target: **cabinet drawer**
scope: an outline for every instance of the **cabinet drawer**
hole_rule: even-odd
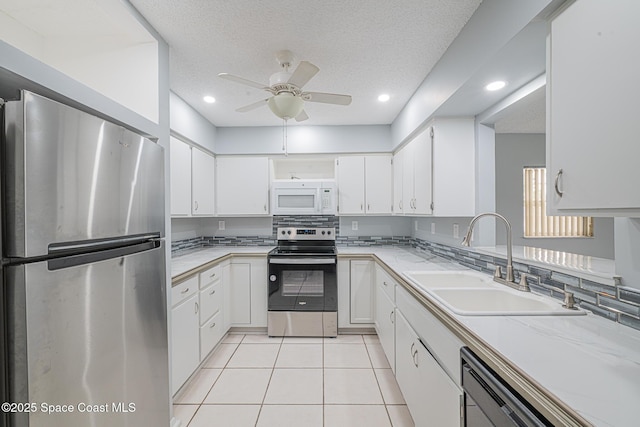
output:
[[[200,361],[204,360],[222,337],[224,333],[223,326],[222,312],[219,311],[200,327]]]
[[[203,289],[221,278],[221,273],[222,269],[220,264],[218,264],[204,271],[199,274],[199,279],[200,289]]]
[[[386,294],[392,302],[395,302],[395,292],[396,282],[380,265],[376,264],[376,282],[378,285],[378,289],[383,289]]]
[[[223,292],[222,281],[218,281],[218,282],[200,291],[200,325],[204,324],[210,317],[221,310],[223,302]]]
[[[177,285],[172,287],[171,296],[172,299],[171,302],[172,307],[174,307],[186,299],[190,297],[196,293],[198,289],[198,276],[193,276]]]
[[[410,324],[415,330],[422,341],[429,349],[438,362],[456,384],[461,384],[460,379],[459,350],[464,344],[454,334],[412,296],[403,288],[399,286],[396,292],[397,296],[396,302],[398,310],[400,310]]]

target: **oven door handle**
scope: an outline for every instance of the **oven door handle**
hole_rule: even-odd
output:
[[[269,259],[269,264],[295,264],[299,265],[304,264],[314,265],[329,264],[336,264],[336,258],[307,258],[303,257],[295,258],[289,258],[275,257]]]

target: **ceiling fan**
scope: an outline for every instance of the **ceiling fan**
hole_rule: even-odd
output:
[[[293,118],[299,122],[309,118],[304,109],[304,101],[341,105],[349,105],[352,99],[350,95],[302,91],[302,87],[320,71],[318,67],[306,61],[301,61],[292,74],[289,69],[294,59],[293,53],[287,50],[276,52],[276,58],[283,70],[272,75],[269,80],[269,86],[227,73],[221,73],[217,75],[222,78],[269,92],[273,96],[237,109],[238,112],[247,112],[267,104],[275,115],[285,120]]]

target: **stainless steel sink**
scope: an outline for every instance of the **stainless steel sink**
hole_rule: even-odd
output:
[[[509,316],[518,315],[523,316],[527,315],[540,316],[579,315],[586,314],[581,310],[574,310],[563,308],[561,302],[550,298],[508,289],[503,289],[495,288],[480,288],[430,289],[429,293],[456,314],[468,316]]]

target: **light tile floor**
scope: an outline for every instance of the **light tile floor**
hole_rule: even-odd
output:
[[[204,364],[202,369],[176,398],[174,404],[174,416],[182,421],[181,427],[361,427],[415,427],[376,335],[341,335],[336,338],[270,338],[265,335],[247,334],[229,334]]]

